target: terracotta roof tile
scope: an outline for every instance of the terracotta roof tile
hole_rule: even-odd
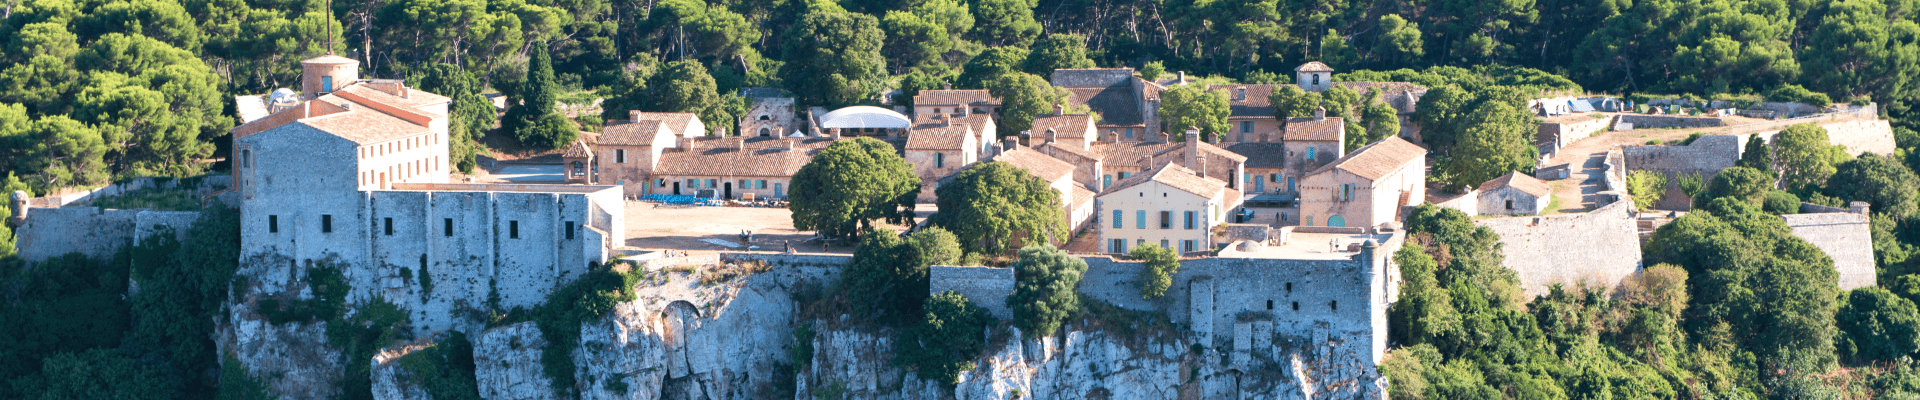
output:
[[[966,139],[973,133],[967,125],[961,124],[950,125],[940,124],[926,124],[915,127],[909,135],[905,148],[907,150],[959,150],[966,147]]]
[[[963,104],[971,106],[998,106],[1002,104],[1001,100],[992,96],[988,90],[982,89],[978,90],[921,90],[913,99],[915,105],[959,105]]]
[[[1344,132],[1345,126],[1342,118],[1336,117],[1328,117],[1323,120],[1316,120],[1310,117],[1289,118],[1283,133],[1283,140],[1296,141],[1323,141],[1340,142],[1344,140]]]
[[[618,124],[609,125],[604,128],[599,144],[608,145],[623,145],[644,146],[654,144],[658,135],[669,134],[663,127],[663,122],[659,120],[645,120]]]
[[[1177,144],[1162,142],[1097,142],[1090,145],[1091,152],[1100,156],[1108,165],[1118,165],[1139,166],[1142,161],[1148,157],[1157,154]]]
[[[375,143],[399,138],[425,134],[431,132],[429,128],[365,107],[359,107],[348,111],[300,120],[303,124],[357,143]]]
[[[662,153],[657,174],[681,176],[745,176],[790,177],[811,160],[815,151],[811,149],[793,149],[766,147],[732,148],[677,149]]]
[[[583,140],[575,140],[565,151],[562,155],[562,158],[588,158],[592,157],[592,152]]]
[[[1212,144],[1204,142],[1199,142],[1200,150],[1207,153],[1239,162],[1247,161],[1247,157]],[[1161,150],[1155,154],[1158,159],[1170,159],[1174,157],[1183,157],[1183,155],[1169,155],[1169,153],[1184,151],[1185,143],[1175,143],[1175,144]]]
[[[1314,171],[1309,176],[1337,169],[1344,170],[1368,179],[1379,179],[1425,156],[1427,150],[1398,137],[1394,136],[1363,147]],[[1416,164],[1415,168],[1423,167]]]
[[[416,109],[422,107],[450,103],[451,99],[447,97],[412,88],[405,88],[406,97],[401,97],[375,86],[384,85],[379,82],[362,80],[340,89],[363,97],[373,101]],[[400,82],[393,82],[386,84],[388,89],[399,90]]]
[[[1150,181],[1157,182],[1191,193],[1204,197],[1212,197],[1219,194],[1227,189],[1227,183],[1218,179],[1198,176],[1194,171],[1173,163],[1160,166],[1151,173],[1138,174],[1116,183],[1102,193],[1112,193]]]
[[[1082,148],[1076,145],[1062,145],[1057,142],[1053,142],[1043,144],[1037,148],[1047,152],[1059,151],[1090,160],[1099,161],[1104,160],[1104,156]],[[1059,155],[1055,155],[1057,159]]]
[[[1037,137],[1042,137],[1048,129],[1053,129],[1057,134],[1059,138],[1072,138],[1089,139],[1091,134],[1095,133],[1094,122],[1090,114],[1068,114],[1066,115],[1052,115],[1037,117],[1032,122],[1030,132]]]
[[[1255,117],[1272,118],[1275,114],[1270,102],[1270,96],[1276,86],[1292,86],[1290,85],[1258,84],[1254,85],[1210,85],[1208,91],[1222,91],[1228,95],[1231,114],[1232,117]]]
[[[1297,72],[1330,72],[1334,71],[1331,67],[1318,61],[1312,61],[1301,65],[1294,70]]]
[[[1051,184],[1060,180],[1070,178],[1074,170],[1073,165],[1057,159],[1029,148],[1022,148],[1002,153],[995,157],[992,161],[1004,162],[1018,167]]]
[[[1483,183],[1478,188],[1480,192],[1485,192],[1502,187],[1510,186],[1523,192],[1538,197],[1543,197],[1551,194],[1551,187],[1545,182],[1531,176],[1514,172],[1510,173]]]
[[[691,122],[697,120],[697,115],[690,113],[673,113],[629,111],[630,121],[661,120],[664,125],[676,133],[683,135],[690,134],[687,131],[691,125]],[[697,132],[693,136],[702,136],[706,132]]]

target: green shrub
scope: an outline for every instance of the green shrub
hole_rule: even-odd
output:
[[[161,211],[201,211],[204,205],[200,198],[190,191],[184,190],[143,190],[95,200],[91,202],[92,206],[114,209],[151,209]]]
[[[371,368],[369,361],[380,349],[402,343],[410,339],[410,319],[407,312],[399,306],[381,297],[374,297],[372,300],[355,308],[352,317],[345,316],[345,311],[338,311],[328,320],[327,335],[329,344],[341,350],[341,362],[345,367],[344,379],[340,383],[344,399],[353,400],[372,399]]]
[[[1018,252],[1019,260],[1014,266],[1016,273],[1015,291],[1005,300],[1013,312],[1016,325],[1020,327],[1027,337],[1039,337],[1053,335],[1065,319],[1079,311],[1078,297],[1075,291],[1087,269],[1087,262],[1049,245],[1037,245],[1024,248]]]
[[[924,305],[925,317],[919,324],[901,332],[895,363],[913,367],[920,378],[938,381],[950,387],[956,384],[960,375],[975,368],[973,360],[985,347],[984,328],[994,320],[984,309],[974,305],[965,297],[951,290],[929,297]]]
[[[1779,190],[1774,190],[1767,193],[1763,210],[1769,213],[1778,215],[1798,213],[1802,201],[1796,196],[1788,192]]]
[[[1636,170],[1628,172],[1627,183],[1629,194],[1640,209],[1650,209],[1662,199],[1666,191],[1668,178],[1663,174],[1645,170]]]
[[[576,368],[571,359],[572,351],[577,345],[582,324],[597,320],[609,312],[619,303],[631,301],[635,298],[634,287],[642,278],[642,274],[616,261],[611,261],[582,276],[572,283],[555,291],[548,296],[546,303],[531,311],[531,317],[548,343],[542,352],[541,360],[544,370],[559,398],[569,398],[576,384],[575,373]]]
[[[1146,244],[1137,247],[1128,253],[1129,258],[1136,260],[1144,261],[1144,267],[1141,271],[1140,281],[1142,298],[1151,299],[1162,297],[1171,285],[1173,276],[1180,267],[1178,258],[1171,249],[1161,247],[1155,244]]]
[[[1767,100],[1773,102],[1795,102],[1818,106],[1826,106],[1832,103],[1831,99],[1827,94],[1811,91],[1799,85],[1790,84],[1786,84],[1767,93]]]
[[[472,345],[464,333],[457,331],[450,331],[436,343],[415,351],[397,360],[398,366],[412,373],[412,384],[425,390],[433,399],[442,400],[480,399],[475,372],[476,368]]]

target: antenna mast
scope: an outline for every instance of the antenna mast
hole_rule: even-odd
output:
[[[327,55],[334,55],[333,49],[334,39],[333,25],[334,21],[332,17],[331,0],[327,0],[325,4],[327,20],[323,22],[327,27],[327,35],[326,39],[327,49]]]

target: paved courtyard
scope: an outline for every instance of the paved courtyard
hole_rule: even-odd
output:
[[[810,252],[850,253],[854,242],[830,242],[823,250],[822,241],[814,240],[815,232],[794,230],[790,210],[785,208],[677,206],[630,200],[626,205],[626,246],[646,250],[669,249],[694,253],[711,253],[727,249],[723,246],[701,240],[711,238],[741,245],[741,231],[754,232],[754,241],[747,245],[758,246],[760,251],[784,251],[786,245],[793,245],[797,251]],[[888,228],[903,232],[906,227],[882,224]],[[926,208],[916,209],[923,216],[930,213]]]

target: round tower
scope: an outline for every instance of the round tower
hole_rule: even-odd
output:
[[[358,61],[348,58],[330,54],[302,61],[302,94],[309,99],[331,92],[345,85],[358,79]]]

